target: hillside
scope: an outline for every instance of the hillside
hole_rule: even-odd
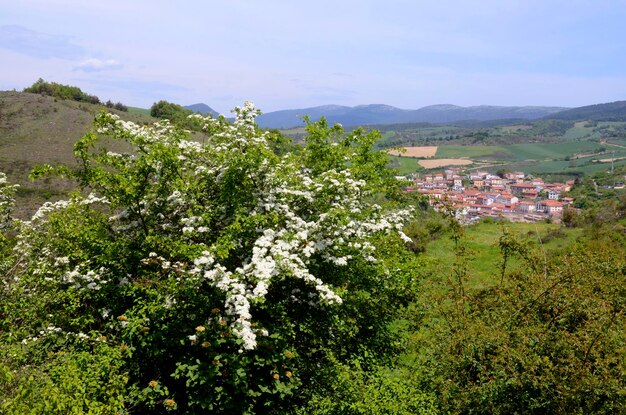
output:
[[[615,101],[617,102],[599,104],[579,107],[559,112],[548,117],[554,119],[578,121],[581,120],[606,121],[626,121],[626,101]]]
[[[216,117],[220,114],[219,113],[206,104],[202,103],[198,103],[196,104],[188,105],[183,107],[183,108],[188,109],[194,112],[204,114],[204,115],[208,114],[212,116],[212,117]]]
[[[23,216],[45,201],[61,194],[68,189],[67,184],[57,181],[47,181],[43,183],[33,183],[28,180],[28,174],[35,165],[46,163],[61,163],[70,164],[74,162],[72,151],[74,143],[90,130],[95,115],[104,106],[57,99],[52,97],[20,92],[0,91],[0,170],[6,173],[10,181],[20,184],[18,206],[24,206],[24,210],[18,213]],[[108,109],[106,110],[117,114],[123,119],[140,123],[151,122],[151,117]]]
[[[340,123],[344,126],[401,124],[412,123],[448,123],[468,120],[479,121],[485,121],[505,119],[516,119],[525,120],[538,119],[565,110],[561,107],[540,107],[536,106],[516,107],[491,106],[485,105],[480,106],[464,107],[452,105],[433,105],[414,110],[402,109],[387,105],[379,104],[352,106],[329,105],[299,109],[293,109],[270,112],[259,116],[257,121],[260,126],[270,128],[288,128],[301,125],[303,115],[309,115],[313,121],[323,116],[331,123]]]

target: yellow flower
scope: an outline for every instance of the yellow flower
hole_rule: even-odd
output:
[[[285,375],[287,378],[291,378],[292,377],[292,373],[291,371],[287,371],[286,370]]]
[[[274,375],[273,373],[273,377],[276,381],[277,380],[281,377],[276,373]]]
[[[290,350],[289,352],[288,350],[284,352],[285,358],[286,356],[289,360],[290,359],[294,357],[294,355]]]
[[[149,387],[154,389],[155,388],[158,386],[158,382],[155,380],[151,380],[153,381],[150,381],[148,385]]]
[[[172,399],[166,399],[164,402],[165,406],[169,408],[174,408],[176,406],[176,402]]]
[[[203,332],[205,331],[205,327],[200,325],[201,326],[198,326],[195,328],[196,332]]]
[[[204,342],[200,345],[204,348],[208,348],[210,346],[210,342],[204,341],[206,342]]]
[[[128,319],[125,315],[121,315],[117,317],[117,320],[120,321],[127,321]]]

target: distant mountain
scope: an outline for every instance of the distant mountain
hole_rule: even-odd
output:
[[[287,128],[302,125],[302,116],[307,115],[314,121],[323,116],[331,123],[340,123],[346,126],[371,125],[375,124],[380,125],[404,123],[446,123],[469,120],[478,121],[485,121],[503,119],[538,119],[565,110],[563,107],[546,107],[528,106],[522,107],[484,106],[463,107],[447,104],[433,105],[414,110],[400,109],[392,106],[380,104],[353,106],[328,105],[309,108],[277,111],[264,114],[257,118],[257,122],[261,127],[272,128]]]
[[[553,114],[548,118],[573,121],[580,120],[609,121],[626,121],[626,101],[615,101],[617,102],[599,104],[579,107],[570,109]]]
[[[212,116],[212,117],[216,117],[220,114],[214,110],[206,104],[202,103],[198,103],[196,104],[195,104],[184,106],[185,109],[188,109],[194,112],[204,114],[208,114]]]

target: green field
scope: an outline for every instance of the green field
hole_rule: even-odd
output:
[[[591,153],[603,146],[598,143],[589,141],[570,141],[572,142],[554,143],[537,143],[515,144],[506,147],[515,157],[518,161],[529,160],[563,159],[567,156],[571,156],[582,153]]]
[[[574,139],[591,138],[594,133],[592,128],[585,127],[575,126],[566,131],[563,137],[569,139]]]
[[[128,112],[132,114],[136,114],[150,116],[150,109],[146,109],[137,107],[128,107]]]
[[[615,144],[623,146],[626,146],[626,139],[622,139],[618,140],[608,140],[607,143],[610,144]]]
[[[437,151],[436,158],[458,158],[465,157],[474,159],[509,160],[523,161],[526,160],[546,160],[563,159],[567,156],[572,156],[583,153],[591,153],[599,149],[602,145],[598,143],[590,141],[570,141],[572,142],[552,143],[531,143],[491,146],[473,146],[447,145],[439,146]]]
[[[394,169],[398,170],[399,174],[405,175],[419,171],[424,169],[418,164],[418,160],[414,158],[405,157],[401,157],[388,155],[389,161],[388,167]]]
[[[563,160],[527,161],[518,162],[505,164],[504,167],[509,170],[516,171],[521,171],[540,175],[544,173],[560,173],[569,174],[582,173],[587,175],[602,171],[608,171],[611,167],[611,163],[595,163],[591,161],[594,159],[611,157],[608,155],[601,156],[596,156],[567,161]],[[626,160],[619,160],[614,163],[614,167],[626,165]],[[615,157],[624,157],[616,152]]]
[[[494,223],[480,223],[465,228],[465,235],[464,239],[469,252],[468,266],[469,270],[469,277],[468,286],[474,288],[491,286],[497,282],[500,263],[500,253],[498,243],[503,231],[503,226],[513,235],[519,239],[525,241],[540,252],[549,255],[551,251],[563,249],[575,240],[581,233],[581,229],[561,229],[560,225],[543,223],[511,223],[507,222],[502,224]],[[451,274],[455,260],[453,241],[445,236],[428,244],[425,256],[433,266],[439,278],[444,278]],[[510,270],[517,264],[513,260]]]
[[[491,157],[509,158],[513,156],[508,149],[508,146],[474,146],[452,145],[444,145],[437,148],[436,158],[478,158]]]

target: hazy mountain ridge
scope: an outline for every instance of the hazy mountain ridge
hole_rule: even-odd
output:
[[[202,103],[197,103],[191,105],[183,106],[183,108],[188,109],[194,112],[199,113],[206,115],[208,114],[212,116],[212,117],[216,117],[219,116],[219,113],[206,104]]]
[[[524,119],[529,120],[543,118],[568,109],[563,107],[531,106],[516,107],[496,106],[485,105],[468,107],[464,107],[448,104],[441,104],[428,106],[415,110],[402,109],[382,104],[371,104],[352,107],[335,105],[328,105],[299,109],[293,109],[270,112],[259,116],[257,121],[261,127],[270,128],[287,128],[302,125],[302,116],[307,115],[313,120],[317,120],[323,116],[331,123],[340,123],[346,126],[395,124],[404,123],[447,123],[468,120],[485,121],[501,119]]]
[[[609,103],[605,103],[585,106],[570,109],[560,112],[549,117],[550,118],[573,121],[580,120],[607,121],[626,121],[626,100],[622,101],[617,101]]]

